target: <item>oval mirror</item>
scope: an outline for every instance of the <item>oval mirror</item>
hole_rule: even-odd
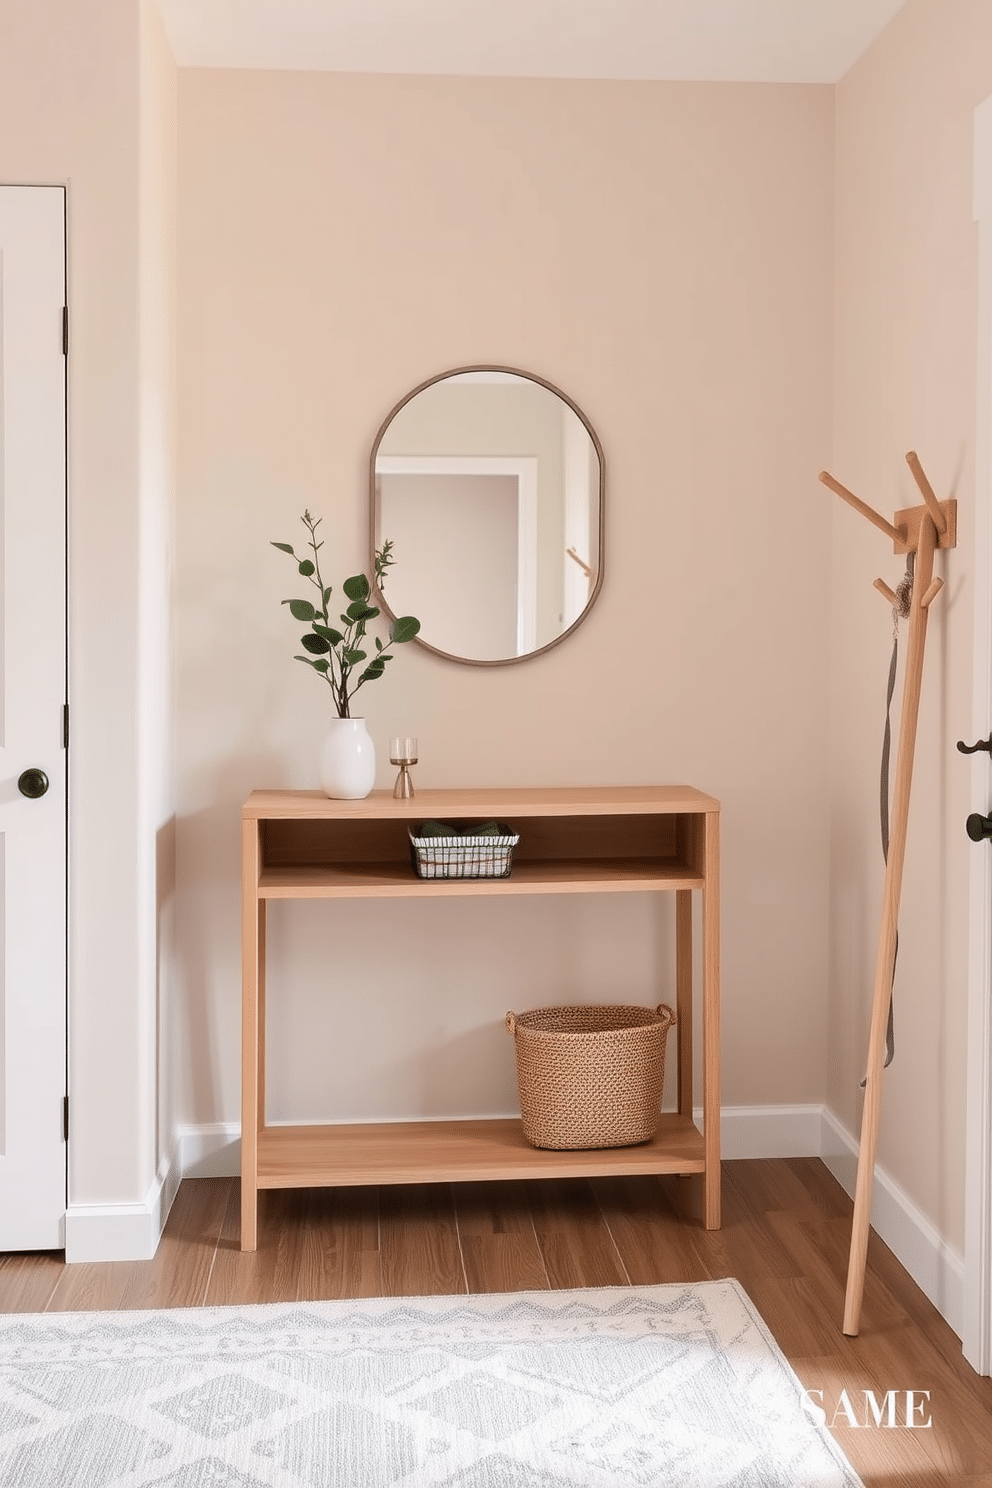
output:
[[[587,614],[602,584],[604,463],[600,442],[583,414],[565,394],[538,377],[508,368],[476,365],[444,373],[418,386],[391,411],[377,434],[370,460],[372,555],[389,539],[395,564],[389,569],[382,606],[392,616],[412,614],[422,622],[418,642],[437,655],[477,665],[502,665],[540,653],[564,639]]]

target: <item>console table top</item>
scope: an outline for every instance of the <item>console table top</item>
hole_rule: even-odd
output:
[[[689,785],[651,786],[522,787],[434,789],[417,787],[414,798],[396,800],[388,790],[378,790],[359,800],[330,799],[319,790],[253,790],[242,807],[242,819],[283,819],[444,818],[450,816],[497,816],[604,815],[678,813],[719,813],[719,800]]]

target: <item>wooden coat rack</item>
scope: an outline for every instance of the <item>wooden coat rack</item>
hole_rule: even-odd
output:
[[[846,1335],[856,1335],[859,1329],[870,1221],[870,1212],[881,1107],[881,1089],[896,950],[896,937],[905,855],[910,798],[929,607],[943,586],[943,579],[933,576],[935,550],[956,547],[956,501],[939,502],[913,450],[905,457],[925,504],[896,512],[891,524],[824,470],[818,479],[893,540],[894,553],[915,554],[899,737],[890,816],[890,831],[870,1023],[866,1080],[843,1329]],[[880,578],[873,585],[895,608],[900,604],[895,592]]]

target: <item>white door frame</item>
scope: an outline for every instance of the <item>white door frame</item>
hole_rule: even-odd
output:
[[[992,844],[982,844],[969,851],[969,916],[964,1293],[962,1346],[965,1359],[982,1375],[992,1374]],[[973,698],[972,741],[985,737],[992,726],[992,96],[975,109],[974,140],[974,218],[977,224],[979,257],[977,397],[975,463],[976,490],[975,515]],[[972,756],[971,809],[986,815],[992,807],[992,757],[982,753]]]

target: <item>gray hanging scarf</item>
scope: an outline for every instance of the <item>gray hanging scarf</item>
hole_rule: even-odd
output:
[[[889,776],[891,745],[891,706],[895,688],[898,659],[898,619],[909,617],[915,565],[915,552],[909,551],[906,572],[896,591],[897,604],[893,609],[893,644],[887,684],[885,716],[880,769],[880,823],[883,860],[887,866],[889,847]],[[888,1068],[894,1056],[894,1016],[893,999],[890,990],[884,1067]],[[898,953],[898,934],[897,930],[893,954],[892,979],[894,985],[896,960]],[[865,1087],[867,1079],[866,1075],[860,1082],[861,1089]]]

